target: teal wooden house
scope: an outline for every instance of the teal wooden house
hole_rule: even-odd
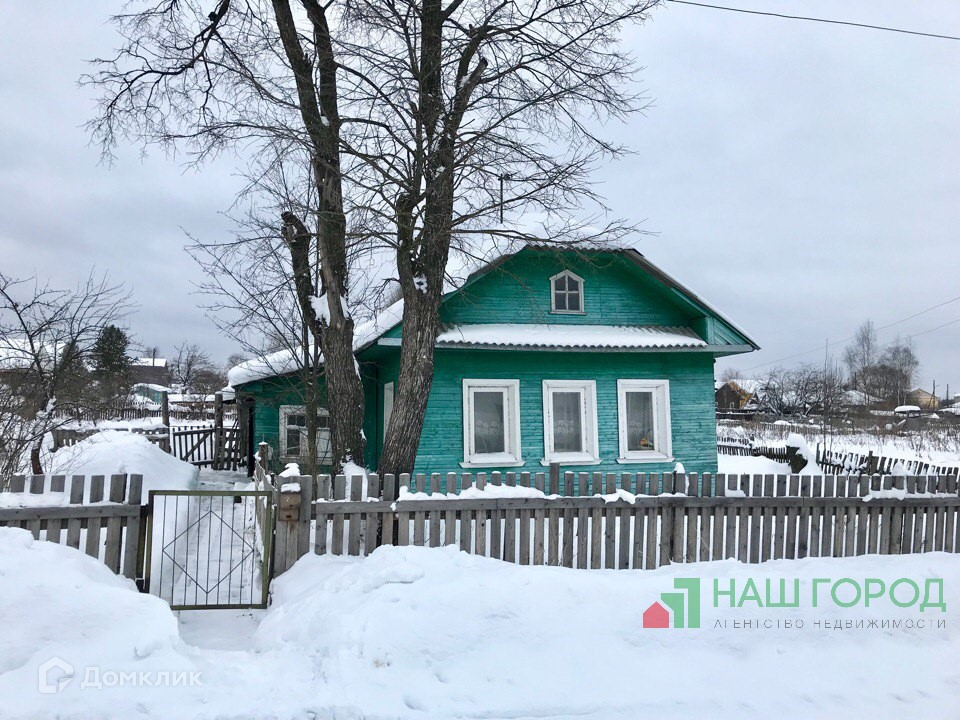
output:
[[[571,471],[666,472],[681,462],[687,472],[717,472],[714,384],[715,358],[759,349],[757,343],[708,304],[632,249],[562,251],[530,245],[482,267],[445,295],[440,309],[442,328],[436,343],[435,372],[414,472],[430,473],[499,471],[538,472],[555,462]],[[276,465],[300,460],[305,453],[303,390],[280,354],[269,361],[252,361],[231,370],[230,381],[250,413],[253,442],[269,442]],[[357,353],[365,394],[366,467],[377,466],[397,380],[402,329],[397,305],[372,322],[357,328]],[[317,446],[329,452],[329,431],[321,426]]]

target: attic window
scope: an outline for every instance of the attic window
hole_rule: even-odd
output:
[[[570,313],[583,314],[583,279],[569,271],[565,271],[551,278],[551,311],[555,313]]]

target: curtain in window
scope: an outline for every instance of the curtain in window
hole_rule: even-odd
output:
[[[558,453],[573,452],[583,452],[582,434],[582,398],[580,392],[552,392],[553,451]]]
[[[641,451],[656,450],[653,395],[651,392],[627,392],[626,397],[627,435],[627,450],[632,451]]]
[[[491,392],[487,391],[473,392],[474,453],[502,453],[506,451],[505,440],[505,394],[499,391]]]

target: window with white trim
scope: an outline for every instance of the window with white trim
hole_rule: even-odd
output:
[[[280,450],[282,458],[306,460],[308,455],[307,422],[305,408],[301,406],[284,405],[280,407]],[[329,465],[332,461],[332,454],[331,437],[329,423],[329,414],[327,408],[318,408],[317,415],[317,460],[319,465]]]
[[[618,384],[618,398],[620,462],[652,462],[672,460],[672,446],[669,398],[669,380],[637,380],[619,379]]]
[[[544,454],[543,464],[558,463],[599,463],[596,388],[596,381],[568,380],[543,380]]]
[[[551,277],[551,311],[555,313],[564,313],[583,314],[584,310],[583,295],[583,279],[568,270]]]
[[[519,380],[479,379],[463,379],[463,392],[464,462],[460,466],[467,467],[490,466],[522,466],[520,435]]]

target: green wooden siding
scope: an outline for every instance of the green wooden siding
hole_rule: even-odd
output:
[[[721,346],[710,352],[608,352],[473,350],[437,350],[434,376],[415,472],[543,471],[543,379],[596,380],[600,465],[563,466],[564,470],[595,472],[666,472],[680,461],[688,472],[715,472],[717,463],[713,371],[714,353],[726,354]],[[506,259],[444,299],[440,311],[443,323],[528,323],[612,325],[653,325],[690,327],[711,345],[731,345],[730,352],[741,352],[750,342],[730,324],[626,257],[616,253],[526,249]],[[461,469],[459,463],[464,460],[462,379],[519,379],[523,467]],[[619,450],[617,379],[669,379],[673,462],[617,464]],[[359,355],[365,391],[366,467],[375,468],[381,454],[384,432],[384,384],[398,381],[399,348],[373,345]],[[254,441],[265,440],[276,448],[279,440],[279,406],[302,403],[294,380],[275,378],[245,385],[241,391],[256,398]],[[550,277],[568,269],[583,278],[584,310],[582,314],[550,313]],[[401,333],[399,325],[384,335],[396,339]]]
[[[597,411],[601,465],[563,466],[563,470],[615,472],[672,472],[676,462],[681,462],[688,472],[717,472],[715,412],[713,386],[713,359],[708,355],[680,353],[590,353],[440,350],[436,353],[435,372],[415,472],[546,471],[540,461],[544,456],[543,402],[542,380],[549,379],[595,380],[597,388]],[[525,465],[521,467],[461,469],[459,463],[464,460],[463,435],[463,383],[462,379],[516,379],[520,382],[521,446]],[[671,422],[674,462],[618,464],[619,447],[617,379],[664,379],[670,381]]]
[[[284,405],[303,405],[303,390],[296,376],[283,376],[256,381],[243,385],[239,394],[254,397],[254,429],[253,442],[255,446],[266,441],[273,449],[274,469],[282,469],[280,454],[280,407]],[[364,462],[366,467],[375,467],[379,457],[380,447],[375,431],[378,421],[378,396],[377,365],[370,363],[360,365],[365,397],[364,432],[367,439]],[[326,391],[322,376],[319,383],[322,403]]]

